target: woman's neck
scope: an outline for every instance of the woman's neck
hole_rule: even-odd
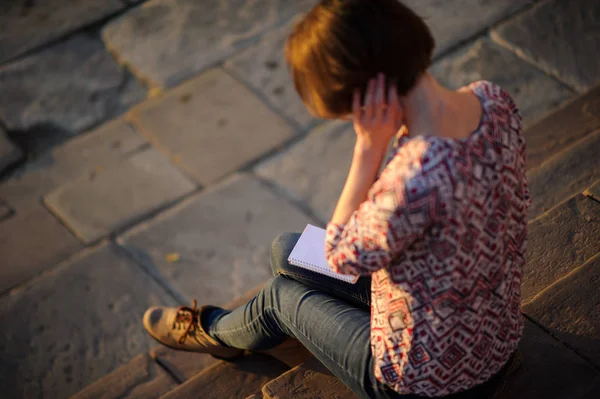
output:
[[[481,115],[481,106],[478,99],[469,92],[461,91],[452,91],[440,85],[431,74],[426,73],[409,94],[401,99],[404,110],[406,126],[409,136],[413,137],[418,135],[433,136],[461,139],[468,137],[478,126]]]

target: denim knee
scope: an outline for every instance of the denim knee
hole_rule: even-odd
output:
[[[292,250],[300,236],[300,233],[281,233],[273,240],[271,248],[271,266],[274,277],[280,275],[289,268],[288,262],[288,258]]]

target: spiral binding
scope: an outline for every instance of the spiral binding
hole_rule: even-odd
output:
[[[293,265],[300,267],[306,268],[306,269],[325,276],[331,277],[338,280],[350,283],[354,283],[354,277],[352,276],[339,275],[330,270],[325,270],[321,268],[316,267],[309,263],[299,260],[295,258],[290,258],[288,261]]]

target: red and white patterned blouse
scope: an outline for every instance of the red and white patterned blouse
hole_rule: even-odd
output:
[[[328,224],[327,228],[326,257],[332,269],[342,274],[372,275],[371,344],[377,378],[401,394],[411,393],[426,396],[441,396],[468,389],[485,381],[501,369],[516,348],[522,334],[523,322],[520,312],[520,289],[526,242],[527,212],[530,202],[525,170],[526,149],[520,113],[509,95],[493,82],[479,81],[468,86],[482,103],[483,115],[479,128],[467,139],[460,140],[421,136],[397,140],[394,154],[369,192],[368,197],[345,225]]]

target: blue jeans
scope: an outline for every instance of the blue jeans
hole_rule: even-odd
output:
[[[271,250],[271,262],[274,275],[250,302],[232,311],[216,310],[207,315],[203,323],[205,329],[211,337],[228,346],[250,350],[261,350],[273,348],[289,337],[295,337],[336,376],[361,398],[398,398],[411,399],[419,396],[399,394],[377,380],[374,375],[374,362],[370,346],[370,278],[362,278],[354,285],[343,282],[288,264],[287,259],[300,234],[285,233],[276,238]]]

